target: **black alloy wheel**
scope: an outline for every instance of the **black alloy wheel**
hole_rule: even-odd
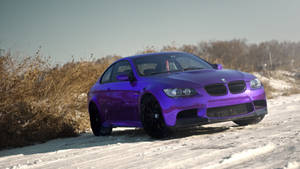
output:
[[[103,136],[110,135],[112,132],[112,127],[106,127],[102,126],[101,119],[100,115],[96,106],[95,105],[91,105],[89,112],[90,116],[90,123],[92,131],[95,136]]]
[[[154,138],[163,138],[169,135],[170,131],[168,127],[166,125],[163,118],[160,106],[158,102],[153,96],[149,95],[147,95],[142,99],[141,108],[142,123],[145,131],[146,131],[147,134]]]

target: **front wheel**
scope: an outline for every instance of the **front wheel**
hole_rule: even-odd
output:
[[[97,108],[96,109],[95,105],[92,105],[90,109],[90,113],[89,111],[90,117],[90,123],[92,131],[95,136],[103,136],[110,135],[112,132],[112,127],[104,127],[101,122],[101,118]]]
[[[262,116],[258,116],[250,118],[237,120],[233,121],[235,123],[241,126],[251,125],[252,124],[256,124],[263,120],[263,119],[265,115],[260,115]]]
[[[163,138],[168,136],[170,132],[169,128],[166,125],[163,118],[160,106],[158,102],[153,96],[149,95],[147,95],[142,99],[141,108],[142,122],[145,132],[149,135],[154,138]]]

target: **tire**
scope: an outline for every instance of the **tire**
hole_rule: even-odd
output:
[[[92,131],[95,136],[106,136],[111,134],[112,132],[112,127],[106,127],[102,126],[101,119],[99,112],[97,108],[93,103],[90,107],[89,111],[90,119],[90,123]]]
[[[159,103],[158,102],[152,95],[147,95],[142,99],[141,106],[141,115],[143,127],[146,133],[150,136],[154,138],[158,138],[158,139],[166,137],[170,134],[170,131],[168,127],[166,126]]]
[[[239,125],[240,126],[244,126],[254,124],[256,124],[263,120],[263,119],[265,115],[260,115],[262,116],[258,116],[250,118],[238,120],[232,121],[235,123]]]

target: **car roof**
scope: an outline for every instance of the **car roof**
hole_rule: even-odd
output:
[[[117,60],[110,65],[112,65],[118,62],[125,60],[132,60],[136,58],[143,57],[153,56],[158,55],[173,54],[189,54],[189,53],[177,51],[171,51],[169,52],[160,52],[150,53],[135,55],[131,56],[123,57],[118,60]]]
[[[184,52],[173,51],[171,52],[160,52],[152,53],[142,54],[131,56],[125,57],[122,59],[133,59],[141,57],[149,56],[160,55],[169,54],[173,54],[186,53]]]

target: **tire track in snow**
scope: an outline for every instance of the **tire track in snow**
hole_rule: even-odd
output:
[[[251,149],[245,150],[241,152],[235,153],[224,159],[218,163],[214,165],[211,165],[207,167],[202,168],[204,169],[218,169],[233,166],[233,165],[241,163],[245,161],[251,160],[258,157],[259,156],[270,152],[276,148],[275,144],[271,143],[268,144],[264,146],[253,149]]]

